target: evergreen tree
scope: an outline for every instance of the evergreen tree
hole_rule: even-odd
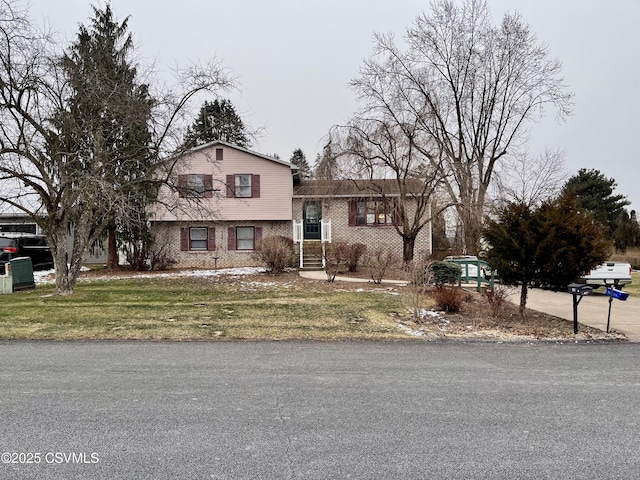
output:
[[[204,102],[197,117],[192,124],[187,130],[183,144],[183,147],[188,149],[214,141],[219,140],[244,148],[251,148],[251,143],[250,138],[246,128],[241,118],[236,112],[234,107],[231,101],[225,99],[219,100],[217,99],[212,102]]]
[[[630,214],[623,210],[618,218],[613,234],[613,238],[616,248],[625,252],[628,248],[639,246],[640,234],[640,226],[638,223],[635,210],[632,210]]]
[[[154,100],[150,97],[148,86],[138,81],[137,69],[132,60],[133,41],[128,29],[128,18],[118,24],[108,3],[103,11],[92,6],[94,15],[88,28],[81,24],[76,39],[65,54],[62,63],[72,89],[68,117],[75,125],[73,131],[74,151],[79,152],[71,161],[77,162],[81,171],[97,173],[105,183],[97,187],[95,194],[100,197],[102,188],[110,188],[118,193],[118,202],[105,201],[102,206],[107,210],[102,217],[108,222],[108,266],[113,269],[117,264],[116,230],[137,230],[146,226],[145,210],[148,200],[154,197],[155,191],[146,180],[146,175],[154,161],[154,156],[150,150],[151,136],[149,126]]]
[[[519,309],[521,316],[525,317],[527,294],[527,288],[532,285],[536,285],[557,290],[563,290],[580,275],[606,260],[610,252],[611,244],[603,235],[604,226],[594,218],[591,213],[577,207],[575,199],[567,195],[555,200],[545,202],[538,208],[522,203],[509,203],[499,211],[497,219],[488,219],[482,235],[489,244],[487,260],[491,267],[499,272],[502,282],[507,285],[517,285],[521,286],[520,305]]]
[[[314,173],[314,178],[321,180],[333,180],[338,178],[338,166],[336,156],[333,151],[331,139],[323,148],[322,155],[318,154]]]
[[[596,218],[607,227],[608,238],[612,238],[617,226],[621,219],[621,215],[625,212],[624,207],[630,204],[630,203],[623,194],[613,194],[617,185],[615,179],[605,177],[601,172],[595,169],[580,169],[577,174],[569,179],[565,184],[562,191],[564,195],[575,195],[578,208],[586,209],[593,213]]]
[[[294,150],[291,158],[289,162],[299,167],[299,172],[301,179],[311,178],[311,169],[302,150],[299,148]]]

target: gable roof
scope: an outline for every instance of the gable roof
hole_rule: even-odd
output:
[[[385,195],[386,196],[398,196],[400,192],[397,180],[393,179],[376,179],[372,180],[364,179],[353,179],[349,180],[304,180],[294,186],[293,197],[364,197]],[[422,192],[424,185],[422,181],[416,179],[407,181],[407,191],[418,195]]]
[[[220,140],[216,140],[211,142],[194,147],[184,152],[181,156],[186,155],[190,153],[194,153],[217,146],[222,146],[240,151],[263,159],[287,166],[289,166],[292,170],[296,170],[299,168],[297,166],[269,155],[264,154],[254,151]]]

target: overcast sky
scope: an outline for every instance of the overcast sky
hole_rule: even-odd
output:
[[[170,0],[114,0],[110,3],[119,20],[130,15],[129,27],[134,36],[141,62],[155,64],[159,74],[168,73],[172,67],[218,57],[237,79],[241,90],[228,95],[245,122],[253,127],[266,127],[266,133],[254,150],[289,160],[294,149],[301,147],[311,165],[322,148],[324,138],[331,126],[343,122],[357,107],[354,94],[347,84],[357,75],[362,61],[372,54],[372,36],[374,32],[394,32],[400,36],[419,14],[429,9],[429,1],[407,0]],[[551,55],[563,63],[565,82],[575,95],[574,115],[560,125],[552,113],[532,129],[531,152],[534,156],[546,147],[565,150],[566,169],[572,174],[580,168],[595,168],[618,181],[617,192],[626,195],[636,210],[640,207],[640,158],[636,144],[639,135],[640,93],[640,0],[489,0],[496,23],[506,10],[518,11],[541,41],[548,45]],[[69,0],[31,0],[31,16],[38,23],[47,22],[65,41],[73,38],[80,23],[88,24],[91,14],[90,4],[103,6],[105,1]]]

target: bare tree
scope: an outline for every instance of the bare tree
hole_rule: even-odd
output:
[[[353,83],[362,98],[379,97],[397,112],[413,112],[426,136],[437,143],[446,160],[445,184],[463,224],[466,251],[477,254],[481,234],[482,218],[488,189],[498,162],[522,141],[528,122],[541,114],[547,106],[556,108],[559,116],[563,117],[570,113],[572,95],[566,92],[561,76],[561,64],[550,57],[547,47],[540,43],[517,13],[506,13],[500,24],[494,26],[486,0],[465,0],[461,7],[451,0],[435,0],[431,12],[418,17],[406,35],[406,52],[398,48],[392,35],[375,35],[374,56],[364,63],[359,76]]]
[[[399,122],[387,105],[371,101],[365,110],[355,115],[347,125],[334,127],[332,131],[332,137],[336,137],[340,162],[351,165],[350,178],[357,184],[359,189],[380,197],[384,203],[394,204],[396,220],[394,224],[396,231],[403,239],[403,260],[406,264],[413,259],[416,238],[420,232],[432,219],[432,198],[441,180],[440,155],[437,144],[421,137],[424,133],[417,127],[416,122]],[[393,191],[389,191],[386,183],[376,180],[388,178],[396,185]],[[429,145],[433,146],[432,150],[427,150]],[[418,143],[421,147],[415,148]]]
[[[140,154],[154,156],[157,160],[144,176],[133,176],[116,184],[105,173],[113,162],[120,161],[125,153],[105,144],[107,140],[98,128],[89,133],[74,109],[74,93],[60,60],[63,56],[51,38],[35,29],[24,10],[11,0],[0,0],[0,183],[0,203],[27,214],[39,225],[50,241],[56,269],[56,287],[60,294],[72,293],[83,262],[92,244],[101,237],[113,217],[124,218],[129,214],[137,214],[127,196],[131,192],[170,181],[178,157],[163,155],[175,149],[181,136],[175,129],[198,92],[214,92],[231,84],[226,72],[215,62],[202,67],[193,67],[181,75],[181,92],[166,91],[156,96],[149,122],[150,139],[147,148]],[[70,230],[73,238],[72,246],[68,247],[67,238]],[[131,112],[130,122],[137,122],[136,112]],[[128,111],[120,105],[124,116]]]
[[[505,161],[497,173],[496,192],[494,196],[501,203],[505,201],[532,206],[537,206],[546,201],[557,197],[567,179],[567,172],[564,166],[564,152],[558,151],[545,150],[542,154],[536,157],[532,157],[527,153],[510,156]]]

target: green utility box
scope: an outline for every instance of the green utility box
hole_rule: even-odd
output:
[[[30,257],[19,257],[10,261],[12,281],[12,287],[13,291],[26,290],[35,288],[35,284],[33,270],[32,262]]]

